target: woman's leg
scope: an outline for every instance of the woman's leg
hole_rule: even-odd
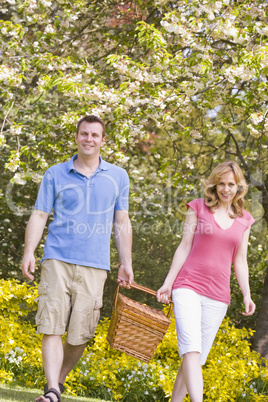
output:
[[[216,301],[211,299],[204,296],[200,296],[202,300],[202,346],[201,365],[204,365],[217,333],[223,319],[227,311],[228,305],[222,302]]]
[[[188,352],[183,357],[183,375],[184,379],[191,401],[192,402],[203,402],[203,381],[202,370],[200,360],[200,352]]]
[[[184,399],[187,393],[187,390],[183,375],[183,363],[182,363],[178,371],[176,379],[174,385],[171,400],[171,402],[182,402]]]
[[[188,352],[183,357],[183,361],[178,371],[172,394],[171,402],[183,402],[188,390],[188,392],[192,402],[199,402],[203,401],[203,382],[202,371],[200,361],[200,352]]]

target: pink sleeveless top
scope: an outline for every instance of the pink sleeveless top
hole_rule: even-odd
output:
[[[190,253],[174,282],[173,289],[182,288],[186,288],[191,289],[200,294],[215,300],[230,304],[230,284],[231,266],[238,248],[241,243],[243,234],[255,221],[249,212],[243,210],[243,216],[235,218],[231,227],[225,230],[220,227],[214,219],[214,214],[208,208],[205,203],[204,199],[195,199],[187,204],[187,208],[191,207],[196,213],[198,220]]]

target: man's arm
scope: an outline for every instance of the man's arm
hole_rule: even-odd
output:
[[[24,254],[21,266],[23,275],[25,277],[28,279],[33,280],[35,276],[31,275],[35,272],[35,259],[34,254],[35,250],[39,243],[42,237],[43,233],[49,214],[44,212],[40,210],[34,210],[30,218],[26,228],[25,239],[25,243]]]
[[[128,211],[116,210],[114,220],[114,230],[115,238],[120,260],[121,264],[118,273],[118,278],[117,280],[120,285],[125,286],[127,281],[130,285],[133,281],[132,258],[132,230],[131,223],[129,218]]]

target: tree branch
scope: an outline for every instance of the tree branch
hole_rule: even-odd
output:
[[[5,124],[7,118],[9,114],[13,107],[14,103],[14,101],[13,101],[11,106],[4,117],[4,118],[1,129],[1,133],[2,135]]]
[[[228,130],[228,133],[229,135],[232,139],[236,147],[236,154],[239,158],[244,168],[247,173],[248,179],[254,187],[260,191],[263,191],[264,187],[264,184],[254,179],[254,178],[247,163],[246,162],[241,152],[238,144],[233,134]]]

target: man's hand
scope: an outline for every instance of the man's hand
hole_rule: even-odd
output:
[[[128,288],[130,288],[130,286],[129,285],[133,283],[134,276],[133,273],[132,267],[121,264],[119,269],[118,274],[117,282],[118,282],[120,286]]]
[[[23,258],[21,266],[22,272],[24,277],[31,280],[31,282],[34,278],[34,276],[32,275],[35,271],[35,259],[33,254],[25,254]]]

